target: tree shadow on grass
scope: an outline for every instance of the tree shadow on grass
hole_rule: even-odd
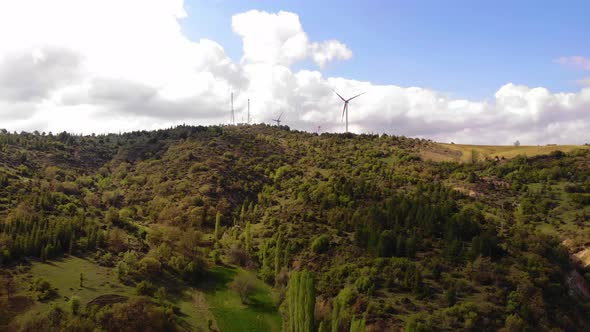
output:
[[[206,274],[203,279],[203,281],[198,284],[196,287],[206,293],[212,293],[216,291],[222,291],[227,290],[229,286],[228,284],[233,280],[237,273],[237,269],[235,267],[227,266],[228,265],[220,266],[219,265],[210,269]]]
[[[248,303],[248,307],[254,311],[258,313],[270,314],[274,314],[277,313],[277,309],[275,305],[266,301],[261,300],[254,297],[250,297]]]

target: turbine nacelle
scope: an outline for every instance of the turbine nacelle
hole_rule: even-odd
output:
[[[280,126],[281,120],[280,120],[284,112],[282,112],[277,119],[272,119],[272,121],[276,122],[277,126]]]

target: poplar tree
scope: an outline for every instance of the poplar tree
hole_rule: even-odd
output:
[[[366,330],[366,325],[365,320],[364,318],[358,319],[354,319],[354,317],[351,321],[350,328],[350,332],[365,332]]]
[[[282,232],[279,232],[277,236],[276,246],[275,250],[274,271],[275,277],[279,274],[281,266],[281,255],[283,248],[282,249],[283,236]]]
[[[314,331],[314,322],[315,294],[314,282],[312,274],[306,270],[299,272],[293,272],[290,282],[288,292],[289,320],[289,332],[309,332]]]
[[[214,234],[215,242],[218,242],[220,229],[221,215],[221,213],[219,212],[217,212],[216,217]]]
[[[245,234],[246,250],[249,254],[251,250],[251,228],[249,220],[246,224],[245,230]]]

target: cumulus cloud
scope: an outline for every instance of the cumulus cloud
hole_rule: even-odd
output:
[[[344,131],[341,117],[342,103],[332,90],[336,90],[345,97],[362,92],[368,92],[351,102],[349,118],[351,131],[426,137],[441,141],[490,144],[509,144],[518,139],[524,144],[565,143],[585,143],[590,129],[590,86],[573,93],[555,93],[541,87],[530,87],[509,83],[499,88],[495,95],[484,101],[457,99],[430,89],[377,84],[340,77],[325,77],[320,70],[333,61],[351,59],[352,51],[339,40],[311,41],[296,14],[287,12],[270,13],[254,10],[234,15],[231,27],[243,42],[243,54],[239,63],[232,62],[219,43],[208,39],[190,40],[182,32],[178,22],[186,16],[182,0],[53,0],[22,0],[17,2],[0,2],[0,126],[10,130],[67,131],[89,133],[112,132],[169,127],[174,124],[215,124],[229,122],[229,94],[234,91],[238,121],[242,116],[249,98],[254,122],[268,122],[283,112],[283,123],[298,129],[314,131],[320,125],[324,131]],[[558,62],[585,68],[584,58],[562,58]],[[293,70],[293,64],[311,59],[315,68]]]
[[[81,58],[79,54],[65,49],[54,49],[47,47],[46,48],[34,49],[29,52],[18,54],[8,54],[0,63],[0,98],[5,100],[22,101],[31,101],[40,99],[47,96],[50,91],[60,87],[65,86],[74,81],[80,76],[79,69]]]
[[[232,30],[242,38],[244,53],[242,59],[242,64],[258,63],[288,66],[309,57],[319,66],[323,68],[327,63],[336,59],[345,60],[352,57],[352,51],[344,44],[336,40],[332,40],[311,43],[300,22],[298,14],[281,11],[275,14],[256,10],[252,10],[232,16]]]

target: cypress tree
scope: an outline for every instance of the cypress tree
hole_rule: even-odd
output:
[[[246,251],[249,252],[251,251],[251,232],[250,228],[251,228],[249,220],[246,224],[245,231],[245,237],[246,247]]]
[[[358,319],[354,319],[354,317],[351,321],[350,328],[350,332],[364,332],[366,331],[365,320],[364,318]]]
[[[291,278],[288,291],[289,319],[289,332],[309,332],[314,331],[315,288],[312,274],[306,270],[299,272],[293,272]]]
[[[281,261],[282,247],[283,237],[282,232],[279,232],[277,236],[277,240],[276,245],[275,252],[274,271],[275,277],[278,275],[281,267]]]
[[[291,276],[289,283],[288,296],[289,325],[289,331],[294,332],[299,330],[299,327],[296,315],[297,311],[297,305],[299,286],[299,272],[294,271]]]
[[[214,236],[215,242],[217,242],[219,238],[220,227],[221,217],[221,213],[219,212],[217,212],[216,216],[215,227]]]

